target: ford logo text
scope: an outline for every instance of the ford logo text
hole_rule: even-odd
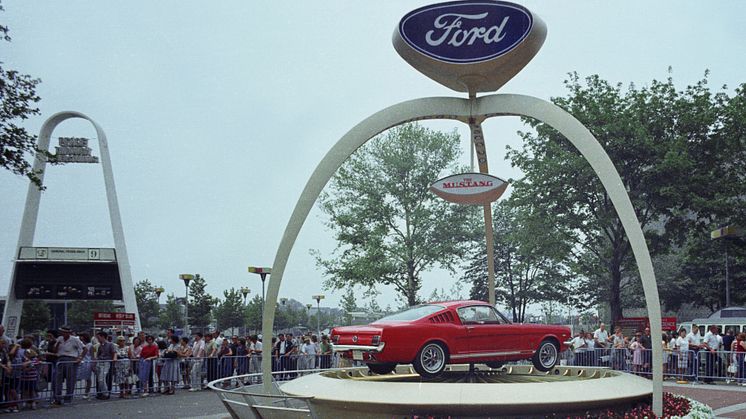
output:
[[[520,5],[497,1],[457,1],[432,5],[417,9],[404,16],[399,24],[399,31],[402,39],[419,52],[437,60],[453,63],[475,63],[490,60],[508,53],[523,41],[532,29],[533,21],[531,13]]]

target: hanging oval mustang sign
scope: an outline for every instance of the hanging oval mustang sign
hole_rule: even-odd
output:
[[[515,4],[500,2],[480,2],[460,1],[428,6],[414,10],[403,17],[399,25],[400,34],[408,44],[420,52],[433,58],[452,63],[475,63],[488,60],[503,55],[513,49],[528,36],[533,24],[532,14],[523,7]]]
[[[546,27],[540,19],[523,6],[503,1],[471,1],[467,0],[430,5],[411,11],[402,18],[394,34],[393,42],[396,50],[408,63],[429,77],[455,90],[472,92],[497,90],[524,67],[538,51],[546,36]]]
[[[464,173],[446,177],[434,182],[429,188],[433,193],[447,201],[460,204],[484,205],[497,200],[505,191],[508,185],[506,181],[491,175],[480,173]]]

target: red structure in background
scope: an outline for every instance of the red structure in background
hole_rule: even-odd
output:
[[[616,320],[615,327],[618,326],[622,327],[624,333],[627,334],[630,332],[640,331],[651,325],[648,317],[630,317],[628,318],[621,318]],[[677,325],[677,318],[675,317],[662,317],[661,331],[676,331]]]

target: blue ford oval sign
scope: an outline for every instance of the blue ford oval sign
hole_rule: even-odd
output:
[[[457,64],[476,63],[490,60],[503,55],[515,48],[527,37],[533,26],[533,17],[527,9],[517,4],[498,1],[456,1],[427,6],[414,10],[403,17],[399,24],[399,33],[404,41],[419,52],[437,60]]]

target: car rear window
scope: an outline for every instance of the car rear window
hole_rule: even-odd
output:
[[[405,310],[382,318],[376,321],[377,322],[404,321],[408,321],[417,320],[437,312],[444,309],[444,306],[431,304],[421,305],[411,307]]]

